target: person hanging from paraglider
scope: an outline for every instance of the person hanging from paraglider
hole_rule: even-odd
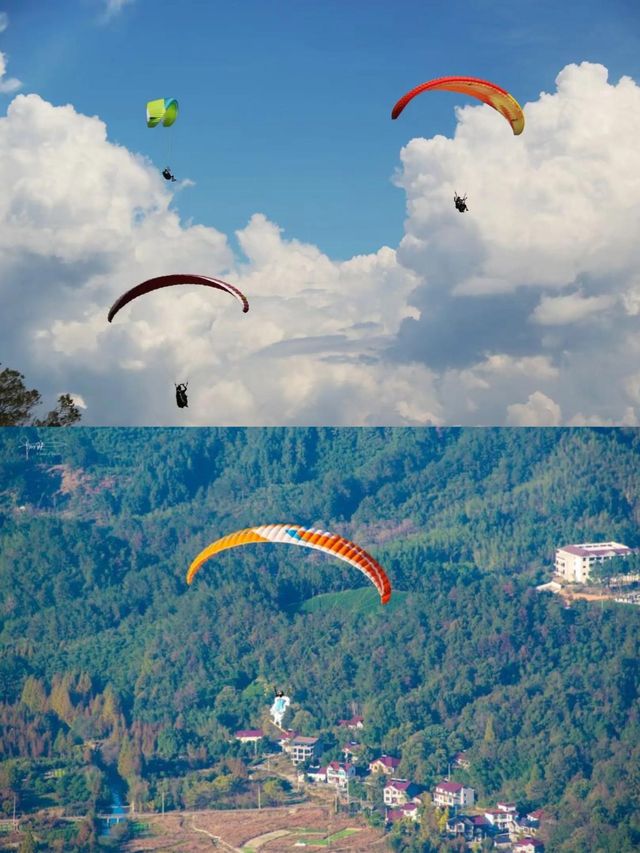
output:
[[[465,193],[464,197],[459,196],[454,190],[454,203],[457,210],[462,213],[464,212],[468,212],[468,207],[466,203],[467,196]]]
[[[178,114],[178,101],[174,98],[160,98],[148,102],[146,109],[147,128],[154,128],[160,125],[166,128],[171,127],[176,121]],[[162,174],[166,181],[177,181],[170,168],[167,166],[163,169]],[[171,131],[167,139],[167,148],[166,155],[167,159],[172,159],[170,154],[171,148],[170,142],[171,140]]]
[[[178,407],[181,408],[188,407],[187,390],[188,384],[188,380],[187,383],[174,384],[176,389],[176,402]]]

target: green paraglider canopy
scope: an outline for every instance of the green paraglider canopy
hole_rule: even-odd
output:
[[[147,102],[147,126],[151,128],[155,127],[161,123],[165,127],[169,127],[176,121],[178,113],[178,100],[172,99],[161,98]]]

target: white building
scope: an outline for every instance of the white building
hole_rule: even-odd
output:
[[[326,766],[326,778],[327,784],[333,785],[341,789],[346,788],[351,780],[355,779],[356,775],[355,768],[353,764],[333,761]]]
[[[469,806],[473,806],[474,802],[475,792],[473,788],[463,786],[462,784],[447,781],[443,781],[437,785],[433,794],[433,801],[435,805],[441,808],[455,806],[460,807]]]
[[[318,747],[319,739],[314,737],[294,736],[283,746],[283,750],[288,753],[294,765],[311,760],[315,757],[315,752]]]
[[[579,583],[587,583],[591,571],[596,562],[603,562],[614,557],[625,557],[632,553],[632,549],[620,543],[614,542],[604,542],[600,543],[583,543],[575,545],[567,545],[557,549],[555,559],[555,573],[570,582]]]

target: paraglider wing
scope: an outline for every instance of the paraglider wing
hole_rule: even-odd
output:
[[[395,105],[392,111],[392,119],[397,119],[407,104],[420,93],[433,89],[451,91],[472,96],[482,101],[495,109],[508,120],[512,127],[514,135],[520,135],[524,128],[525,121],[522,109],[516,100],[504,89],[488,81],[472,77],[443,77],[426,82],[416,87],[404,95]]]
[[[196,574],[204,563],[213,556],[225,550],[247,544],[268,542],[297,545],[318,550],[342,560],[363,572],[374,585],[380,595],[382,604],[386,604],[391,596],[391,587],[388,577],[380,564],[366,551],[354,543],[338,535],[317,529],[287,524],[276,524],[243,529],[215,541],[201,552],[192,562],[186,576],[187,583],[191,584]]]
[[[161,123],[166,127],[171,126],[176,120],[178,113],[178,102],[175,98],[166,99],[165,97],[147,102],[147,127],[152,128]]]
[[[242,292],[232,285],[218,279],[200,275],[178,274],[173,274],[150,279],[135,286],[119,297],[110,308],[107,321],[111,322],[120,309],[133,300],[140,296],[164,287],[183,284],[199,284],[224,291],[232,295],[242,303],[244,314],[250,309],[248,301]]]

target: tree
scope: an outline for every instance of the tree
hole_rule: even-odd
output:
[[[57,407],[49,412],[44,419],[32,418],[32,411],[41,401],[41,394],[36,389],[28,390],[24,383],[24,376],[16,370],[6,368],[0,372],[0,426],[23,426],[27,425],[43,427],[50,426],[68,426],[80,420],[81,415],[70,394],[59,395]]]

